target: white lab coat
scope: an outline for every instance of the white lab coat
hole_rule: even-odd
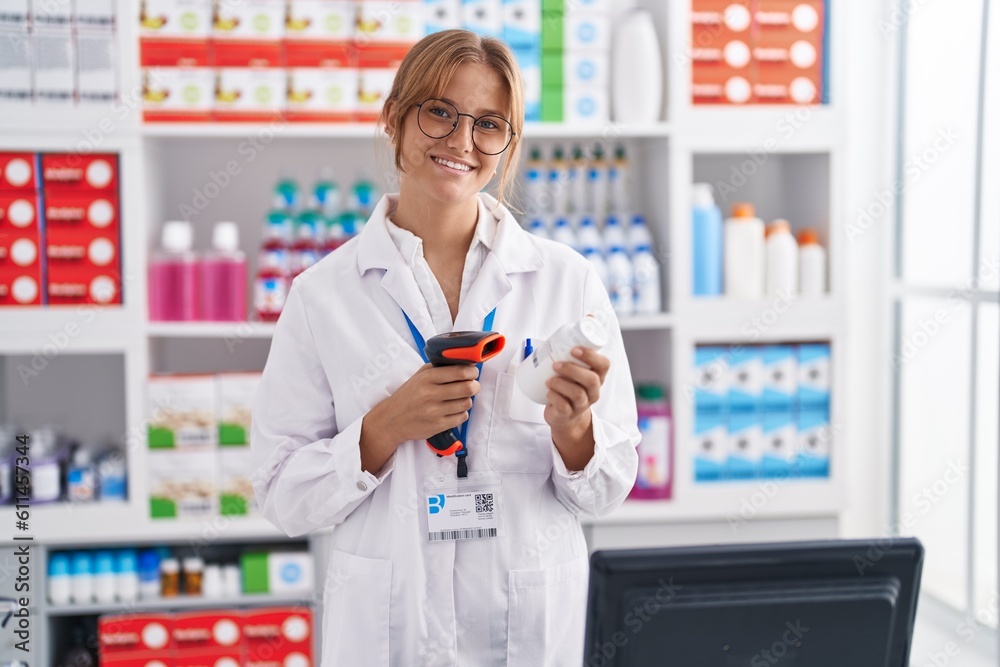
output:
[[[487,194],[480,195],[499,222],[495,241],[458,312],[453,330],[480,330],[487,312],[497,307],[493,329],[508,338],[504,352],[484,364],[468,434],[470,477],[501,483],[501,535],[490,539],[428,542],[426,485],[455,483],[455,457],[436,458],[423,441],[404,442],[376,476],[360,469],[359,439],[363,415],[407,380],[423,363],[401,311],[405,311],[426,339],[437,334],[414,276],[390,238],[384,221],[395,199],[383,197],[362,233],[295,280],[277,327],[254,406],[252,436],[255,495],[265,517],[291,537],[332,525],[331,553],[325,576],[321,633],[323,667],[439,666],[507,665],[511,667],[580,666],[582,662],[589,558],[579,518],[606,516],[622,503],[636,478],[639,435],[632,381],[620,331],[605,289],[588,262],[570,248],[529,234]],[[509,405],[515,386],[511,365],[522,359],[524,338],[540,339],[589,312],[602,312],[610,319],[611,341],[602,351],[612,362],[598,402],[592,407],[596,454],[582,472],[567,471],[538,408],[531,421],[511,419]]]

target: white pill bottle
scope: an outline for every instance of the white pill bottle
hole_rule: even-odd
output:
[[[558,329],[552,336],[537,347],[519,366],[516,372],[516,382],[521,391],[532,401],[543,405],[547,403],[547,380],[556,374],[552,364],[558,361],[568,361],[588,368],[587,364],[572,356],[571,350],[577,346],[598,350],[608,343],[608,333],[606,320],[593,314],[588,314],[577,322],[567,324]]]

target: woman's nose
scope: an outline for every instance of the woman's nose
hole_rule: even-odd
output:
[[[463,122],[467,118],[464,116],[459,116],[458,124],[454,131],[446,138],[446,142],[449,147],[466,152],[471,152],[475,147],[472,137],[473,129],[473,119],[468,117],[468,126]]]

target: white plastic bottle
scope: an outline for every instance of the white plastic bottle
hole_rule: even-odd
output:
[[[631,220],[626,233],[627,244],[627,248],[630,254],[635,254],[641,246],[649,246],[651,249],[654,245],[652,236],[644,216],[640,215],[634,215]]]
[[[584,247],[581,251],[583,255],[594,267],[605,289],[609,289],[610,282],[608,266],[601,253],[596,247]]]
[[[123,602],[135,602],[138,598],[139,583],[138,572],[138,564],[136,551],[132,549],[125,549],[117,552],[116,567],[116,586],[118,599]]]
[[[787,220],[779,219],[768,225],[766,232],[766,294],[771,295],[783,294],[787,295],[797,293],[798,289],[798,247]]]
[[[93,602],[93,562],[90,552],[86,551],[73,552],[71,559],[71,580],[70,601],[75,604],[87,604]]]
[[[561,146],[555,146],[549,170],[548,194],[551,199],[551,205],[550,212],[557,216],[566,216],[569,212],[569,202],[570,186],[569,165]]]
[[[593,150],[593,155],[587,171],[587,201],[586,210],[598,220],[603,219],[607,213],[608,209],[609,190],[608,185],[608,165],[601,144],[596,144]]]
[[[761,298],[764,294],[765,272],[765,233],[763,221],[756,217],[753,205],[748,203],[737,203],[732,206],[731,217],[724,222],[724,275],[725,293],[726,297],[749,298]]]
[[[549,234],[545,221],[539,218],[533,218],[528,225],[528,231],[534,235],[543,238],[549,238]]]
[[[575,145],[572,150],[572,155],[569,170],[569,188],[570,208],[578,215],[588,215],[587,206],[588,202],[587,193],[587,176],[588,162],[584,155],[583,146]]]
[[[614,158],[609,168],[608,176],[610,196],[610,208],[612,212],[623,213],[627,212],[632,205],[630,181],[631,175],[630,163],[624,145],[618,145],[615,150]]]
[[[114,601],[117,593],[117,580],[114,553],[109,550],[99,550],[94,556],[94,573],[93,577],[94,587],[94,598],[96,602],[106,604]]]
[[[517,385],[528,398],[539,404],[547,404],[547,389],[545,382],[554,375],[553,363],[557,361],[568,361],[583,366],[587,365],[571,355],[572,347],[580,346],[599,351],[608,341],[608,334],[605,322],[593,314],[588,314],[578,322],[567,324],[561,327],[543,343],[538,345],[529,357],[518,366],[515,378]]]
[[[602,235],[605,248],[609,249],[614,246],[619,246],[628,250],[628,243],[625,231],[620,219],[615,215],[611,215],[606,219],[604,227],[602,231]]]
[[[826,250],[820,245],[817,231],[811,228],[803,228],[799,233],[799,267],[800,291],[802,296],[820,296],[826,292]]]
[[[577,248],[577,240],[576,235],[569,223],[568,219],[561,217],[556,220],[555,225],[551,233],[551,238],[557,241],[575,249]]]
[[[49,555],[48,568],[48,598],[51,605],[60,606],[69,604],[71,596],[71,587],[72,577],[70,573],[70,557],[64,552],[56,552]]]
[[[604,246],[602,238],[596,227],[595,223],[592,217],[586,216],[580,220],[580,224],[577,233],[577,242],[582,252],[588,249],[595,249],[599,254],[603,254]]]
[[[547,212],[546,181],[546,172],[540,148],[536,146],[531,149],[525,174],[525,209],[527,214],[533,217],[539,217]]]
[[[635,314],[655,314],[661,312],[661,284],[659,264],[649,245],[640,245],[636,250],[632,258],[633,269],[635,277]]]
[[[652,15],[647,9],[633,9],[626,12],[614,30],[611,59],[611,102],[613,118],[616,122],[632,124],[655,123],[660,119],[663,95],[663,81],[662,58]]]
[[[607,261],[609,273],[610,288],[609,292],[614,310],[619,317],[633,315],[635,310],[634,295],[634,277],[632,263],[622,245],[609,246]]]

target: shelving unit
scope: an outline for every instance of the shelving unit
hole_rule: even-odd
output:
[[[822,107],[701,108],[689,105],[689,68],[674,56],[688,52],[689,2],[614,3],[617,13],[636,3],[652,10],[662,45],[667,84],[664,122],[638,127],[613,123],[588,127],[528,123],[523,134],[528,144],[602,140],[610,146],[623,142],[631,156],[638,205],[652,223],[658,254],[663,258],[666,313],[623,319],[622,327],[635,379],[659,382],[672,390],[675,440],[674,499],[667,501],[628,501],[612,516],[586,524],[590,547],[647,545],[676,529],[677,541],[737,541],[749,535],[732,529],[732,516],[762,527],[770,538],[795,537],[802,521],[819,519],[819,536],[835,537],[844,501],[844,463],[852,426],[845,420],[846,278],[843,237],[832,232],[845,218],[845,121],[843,56],[847,37],[842,3],[830,3],[832,104]],[[180,218],[180,209],[230,160],[239,160],[241,175],[195,211],[196,247],[208,247],[211,222],[228,219],[240,221],[243,250],[256,249],[269,189],[282,165],[293,165],[297,176],[310,179],[325,164],[342,165],[337,176],[350,179],[356,166],[364,165],[389,187],[392,161],[388,150],[378,149],[374,128],[367,124],[142,124],[134,93],[139,89],[135,7],[127,3],[120,8],[121,89],[129,100],[117,110],[77,108],[72,114],[45,108],[1,110],[0,150],[72,151],[88,146],[121,154],[124,306],[95,309],[96,317],[85,325],[74,308],[6,309],[0,314],[0,369],[8,377],[0,392],[0,419],[17,388],[8,359],[35,355],[53,336],[75,321],[79,329],[51,363],[72,355],[118,355],[123,375],[112,390],[124,396],[122,439],[127,448],[129,499],[125,504],[32,507],[32,530],[37,544],[57,545],[214,540],[229,542],[282,539],[278,530],[262,519],[217,517],[197,522],[149,519],[145,439],[145,385],[149,372],[261,368],[275,327],[269,323],[166,323],[146,321],[147,257],[163,220]],[[829,480],[793,480],[771,489],[767,480],[740,483],[694,484],[689,442],[694,419],[688,387],[696,344],[747,344],[828,340],[832,348],[831,422],[836,430]],[[698,179],[726,181],[731,165],[761,157],[760,174],[743,192],[765,210],[810,217],[809,223],[819,225],[828,248],[830,293],[822,298],[796,301],[767,324],[773,300],[694,299],[691,295],[690,185]],[[239,155],[240,144],[253,137],[267,137],[266,146],[249,161]],[[227,341],[237,343],[238,353],[222,359],[214,352]],[[66,616],[75,610],[41,607],[42,618]],[[83,378],[72,391],[108,392]],[[317,555],[325,546],[322,531],[309,540]],[[638,525],[651,529],[625,535],[621,530]],[[743,517],[744,502],[754,509]],[[782,178],[794,178],[793,189]]]

